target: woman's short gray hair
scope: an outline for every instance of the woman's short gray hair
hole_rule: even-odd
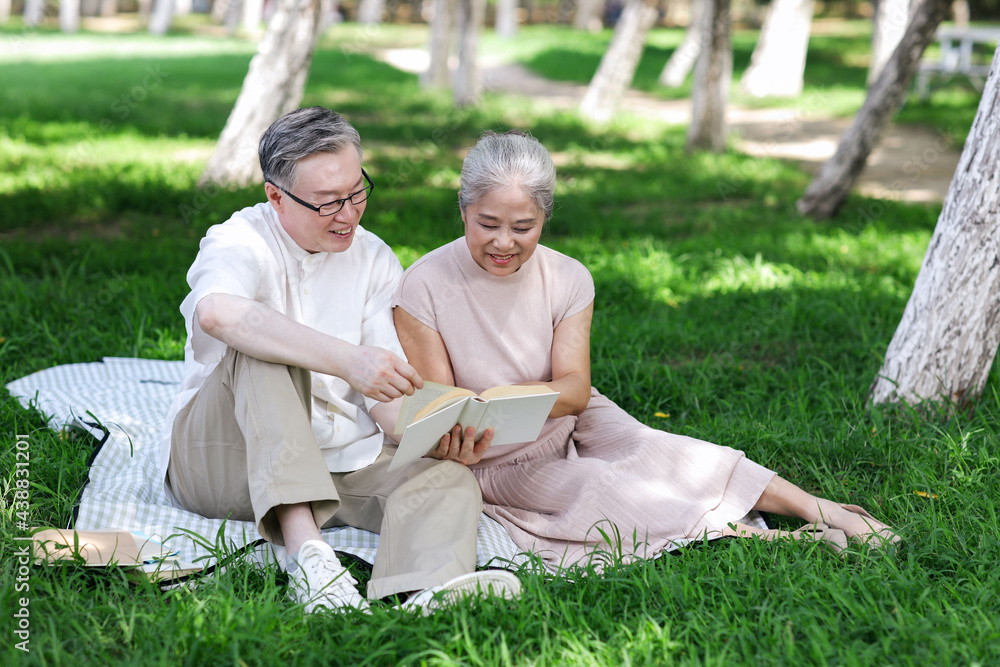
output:
[[[339,114],[321,106],[314,106],[293,111],[275,120],[261,137],[258,150],[260,164],[265,181],[289,190],[295,186],[298,175],[298,161],[311,155],[322,152],[337,153],[350,144],[357,149],[359,157],[363,157],[360,135],[354,127]]]
[[[545,221],[552,217],[556,177],[554,164],[548,152],[537,139],[522,130],[512,130],[505,133],[485,132],[466,156],[461,170],[459,205],[464,212],[466,205],[474,204],[491,191],[516,187],[520,187],[544,214]]]

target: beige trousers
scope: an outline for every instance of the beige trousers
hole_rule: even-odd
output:
[[[174,496],[185,508],[211,518],[255,521],[260,534],[270,542],[285,544],[274,510],[276,505],[309,503],[318,527],[349,525],[381,534],[367,597],[374,599],[438,585],[476,568],[476,531],[482,506],[478,483],[467,467],[453,462],[422,459],[397,471],[387,472],[395,446],[387,443],[375,463],[355,472],[329,473],[311,428],[310,373],[302,369],[261,361],[230,349],[193,399],[179,412],[174,422],[167,482]]]

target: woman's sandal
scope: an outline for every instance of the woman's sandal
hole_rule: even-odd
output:
[[[871,514],[859,506],[846,504],[841,504],[842,508],[859,515],[864,518],[872,532],[866,534],[853,536],[851,539],[871,548],[878,549],[900,542],[901,538],[890,527],[874,518]]]

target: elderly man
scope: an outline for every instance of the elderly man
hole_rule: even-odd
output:
[[[187,277],[191,291],[180,307],[187,326],[185,377],[171,415],[166,480],[168,492],[182,507],[208,517],[253,520],[264,539],[286,547],[291,598],[312,609],[367,609],[368,603],[319,531],[328,526],[351,525],[380,533],[380,542],[367,592],[370,599],[408,593],[407,606],[425,607],[477,590],[510,597],[518,595],[518,579],[508,572],[475,572],[477,528],[482,499],[473,473],[455,462],[423,459],[390,473],[387,469],[396,445],[385,434],[392,433],[401,397],[423,386],[419,374],[406,362],[393,325],[391,300],[403,270],[387,244],[359,225],[374,184],[362,167],[361,136],[343,117],[323,107],[299,109],[275,121],[260,139],[259,154],[267,201],[244,209],[208,231]]]

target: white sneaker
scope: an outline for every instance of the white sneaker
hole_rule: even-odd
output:
[[[369,605],[366,599],[357,592],[357,582],[340,563],[332,547],[320,540],[308,540],[301,546],[296,559],[299,565],[298,569],[289,574],[289,597],[294,601],[304,605],[307,613],[322,608],[338,611],[345,611],[352,608],[368,611]]]
[[[426,589],[412,596],[401,605],[403,609],[420,609],[425,616],[436,609],[450,605],[469,595],[484,595],[500,597],[506,599],[516,599],[520,594],[520,581],[512,572],[500,570],[485,570],[459,576],[441,585]]]

